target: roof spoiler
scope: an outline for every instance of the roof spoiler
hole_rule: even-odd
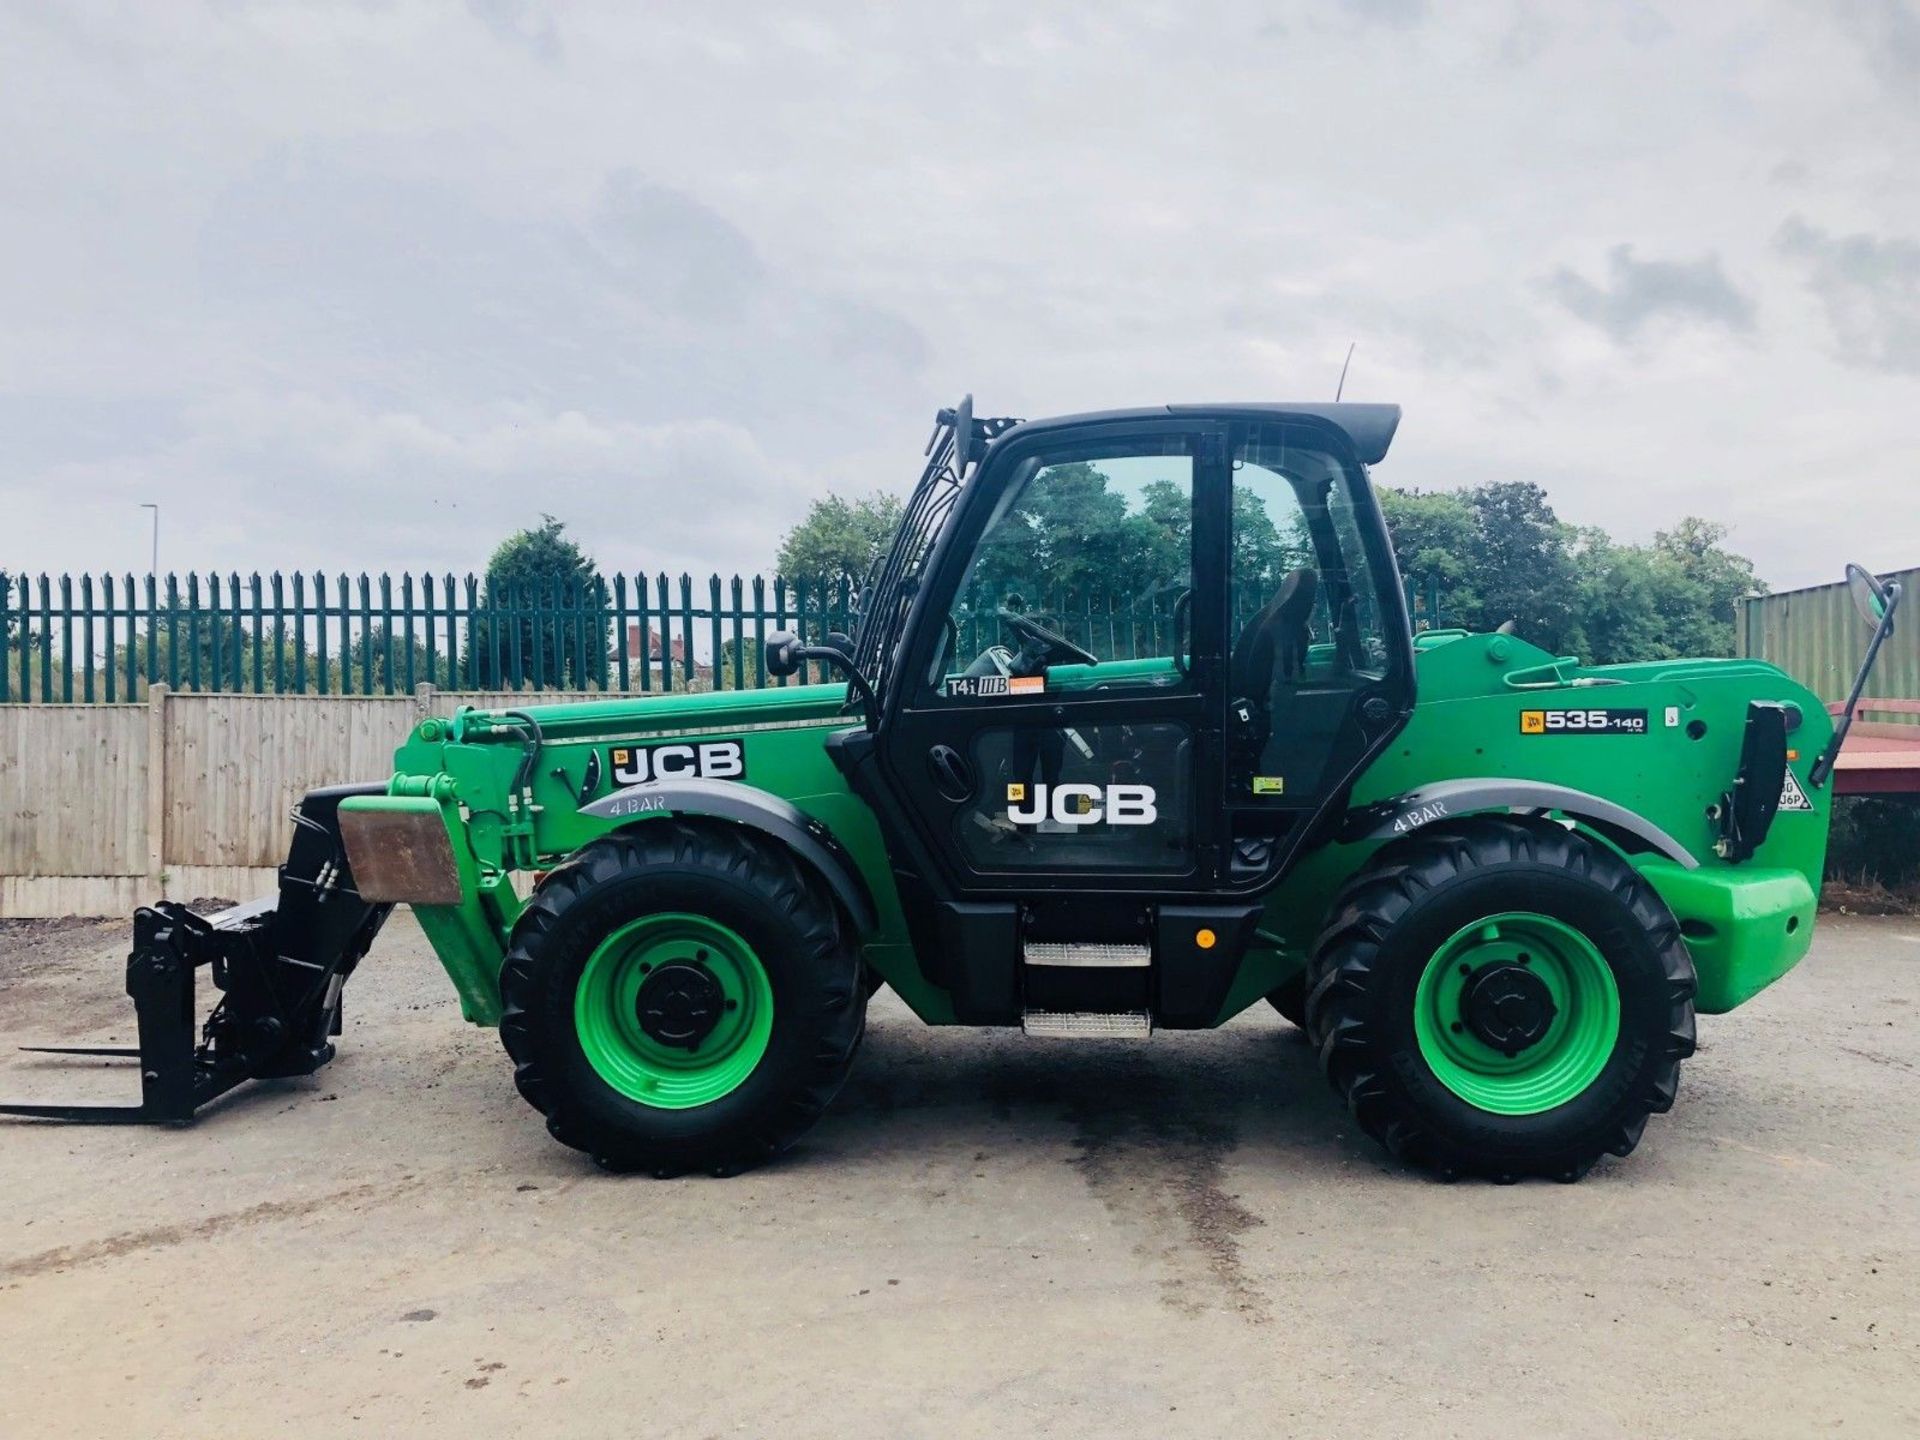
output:
[[[1402,413],[1400,406],[1386,403],[1347,402],[1302,402],[1278,404],[1268,403],[1244,405],[1172,405],[1167,408],[1175,414],[1237,410],[1260,412],[1276,421],[1297,417],[1316,419],[1333,426],[1347,435],[1359,462],[1373,466],[1384,459],[1395,435]]]

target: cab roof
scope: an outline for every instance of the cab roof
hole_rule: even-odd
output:
[[[1386,456],[1401,417],[1401,408],[1395,404],[1352,402],[1245,402],[1205,404],[1178,404],[1083,413],[1018,422],[996,437],[1001,439],[1084,424],[1182,418],[1274,422],[1305,418],[1331,425],[1346,436],[1361,464],[1377,465]]]

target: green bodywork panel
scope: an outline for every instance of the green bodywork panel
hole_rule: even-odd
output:
[[[1741,1003],[1795,964],[1808,950],[1827,836],[1831,791],[1812,789],[1805,777],[1832,726],[1817,698],[1772,665],[1750,660],[1688,660],[1587,668],[1511,637],[1447,633],[1423,635],[1417,648],[1418,707],[1407,725],[1357,781],[1351,801],[1360,806],[1443,780],[1479,777],[1536,779],[1602,797],[1642,816],[1680,843],[1700,864],[1691,870],[1660,857],[1629,856],[1678,916],[1700,973],[1699,1009],[1715,1013]],[[914,958],[880,828],[826,754],[825,738],[848,724],[845,686],[827,684],[474,711],[423,721],[398,753],[389,796],[346,801],[343,808],[405,804],[436,812],[453,847],[464,896],[458,905],[415,905],[415,913],[458,989],[466,1018],[487,1025],[499,1020],[498,972],[521,901],[512,879],[553,867],[581,846],[622,825],[656,823],[657,817],[605,819],[581,813],[590,757],[599,754],[601,775],[589,800],[612,792],[604,761],[611,746],[665,739],[736,738],[743,746],[747,783],[782,797],[829,829],[862,872],[877,907],[877,927],[864,938],[865,960],[929,1023],[953,1021],[949,996],[923,976]],[[1737,866],[1715,856],[1716,828],[1708,813],[1737,773],[1747,705],[1754,700],[1790,702],[1802,713],[1790,763],[1813,809],[1781,812],[1757,854]],[[1258,945],[1243,957],[1219,1020],[1228,1019],[1298,972],[1337,888],[1384,842],[1327,843],[1303,857],[1269,896]],[[1522,711],[1589,710],[1646,711],[1646,729],[1636,733],[1523,732]],[[1048,688],[1071,691],[1093,680],[1085,667],[1054,667]],[[1165,659],[1123,662],[1142,676],[1171,667]],[[526,770],[533,724],[541,734],[537,760]]]
[[[482,868],[466,839],[460,811],[453,797],[454,788],[443,776],[415,777],[395,777],[394,790],[406,792],[377,797],[355,797],[351,803],[356,810],[412,815],[444,828],[465,903],[456,906],[414,905],[415,916],[455,985],[464,1017],[475,1024],[496,1025],[500,1016],[498,973],[503,951],[503,937],[509,934],[522,906],[508,873],[500,868]]]
[[[1709,1014],[1731,1009],[1786,972],[1808,949],[1828,835],[1832,790],[1811,788],[1807,773],[1831,734],[1831,722],[1816,696],[1774,666],[1750,659],[1682,660],[1583,668],[1510,636],[1460,635],[1428,639],[1417,655],[1419,704],[1407,726],[1354,787],[1353,804],[1363,805],[1438,781],[1483,776],[1539,780],[1607,799],[1646,819],[1684,847],[1700,864],[1691,870],[1659,857],[1628,856],[1679,918],[1701,979],[1698,1009]],[[1745,862],[1730,865],[1714,854],[1717,826],[1709,813],[1738,773],[1748,703],[1779,701],[1797,706],[1803,722],[1788,738],[1791,768],[1813,809],[1779,812],[1764,844]],[[1255,958],[1236,986],[1229,1006],[1245,1005],[1299,969],[1336,888],[1382,843],[1327,846],[1306,857],[1272,894],[1266,929],[1288,941],[1284,950]],[[1646,733],[1522,733],[1522,711],[1571,709],[1645,710]]]
[[[1798,869],[1747,865],[1692,872],[1670,863],[1651,860],[1639,868],[1681,921],[1701,981],[1695,1007],[1705,1013],[1723,1013],[1746,1001],[1799,962],[1810,948],[1818,899],[1818,888]]]
[[[952,1018],[947,995],[921,979],[909,945],[882,837],[870,809],[851,793],[824,749],[826,736],[847,726],[844,685],[829,684],[537,706],[517,712],[469,710],[423,721],[398,752],[389,796],[349,800],[348,808],[389,806],[413,795],[439,811],[450,835],[465,897],[460,905],[412,907],[461,996],[464,1015],[478,1024],[498,1023],[498,972],[521,902],[511,880],[553,867],[585,844],[624,825],[649,823],[658,817],[612,820],[582,814],[581,794],[593,756],[599,757],[600,780],[590,799],[613,793],[606,753],[623,742],[687,738],[738,739],[743,745],[748,782],[778,795],[827,827],[859,868],[875,901],[878,925],[865,940],[866,958],[922,1017],[937,1023]],[[528,727],[515,713],[538,724],[541,740],[537,764],[523,777]]]

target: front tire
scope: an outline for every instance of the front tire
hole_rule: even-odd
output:
[[[1448,1177],[1472,1173],[1505,1182],[1529,1175],[1576,1181],[1602,1154],[1626,1155],[1636,1146],[1650,1114],[1668,1111],[1677,1091],[1680,1062],[1694,1052],[1694,970],[1673,915],[1619,855],[1548,820],[1488,816],[1428,827],[1385,848],[1341,890],[1310,965],[1307,1018],[1329,1080],[1364,1129],[1396,1155]]]
[[[666,1176],[696,1169],[728,1174],[760,1163],[790,1145],[813,1123],[843,1083],[863,1032],[867,989],[861,963],[834,906],[783,848],[733,827],[662,819],[597,839],[548,876],[517,921],[501,974],[503,1038],[521,1095],[546,1116],[553,1137],[614,1169],[642,1169]]]

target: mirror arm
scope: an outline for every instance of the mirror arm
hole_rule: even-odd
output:
[[[1897,583],[1887,586],[1887,603],[1867,650],[1831,739],[1814,763],[1808,777],[1810,785],[1817,789],[1823,786],[1831,774],[1841,748],[1852,726],[1856,710],[1883,643],[1892,632],[1894,616],[1901,598],[1901,587]]]
[[[841,671],[846,677],[850,686],[858,691],[866,706],[866,724],[870,730],[877,724],[878,714],[877,698],[870,682],[858,669],[852,657],[836,647],[820,645],[799,645],[790,652],[796,660],[802,662],[810,660],[823,662]]]

